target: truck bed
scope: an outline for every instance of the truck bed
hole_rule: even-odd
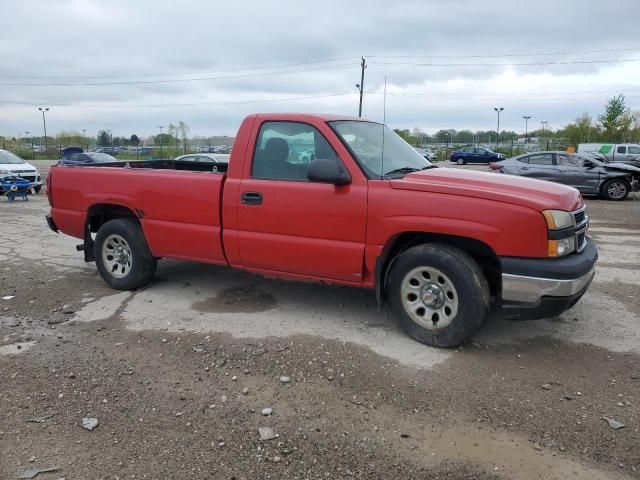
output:
[[[195,260],[211,263],[226,263],[221,242],[221,206],[222,188],[226,178],[226,164],[201,163],[188,161],[158,160],[137,162],[122,162],[105,164],[56,166],[51,169],[50,178],[53,199],[52,214],[58,227],[62,232],[83,239],[85,224],[94,211],[104,210],[104,205],[110,205],[120,209],[124,208],[140,222],[152,254],[157,257]],[[213,172],[214,166],[221,169]]]

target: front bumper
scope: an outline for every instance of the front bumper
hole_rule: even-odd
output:
[[[598,257],[597,250],[591,241],[587,240],[586,246],[581,253],[558,259],[532,259],[502,258],[502,308],[506,316],[525,319],[545,318],[558,315],[570,308],[578,301],[587,290],[595,275],[595,267]]]

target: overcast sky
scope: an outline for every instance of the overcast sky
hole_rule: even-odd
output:
[[[48,133],[85,129],[94,136],[100,128],[111,129],[115,135],[151,135],[159,127],[182,120],[190,126],[192,135],[233,135],[243,117],[252,112],[285,111],[324,112],[357,115],[361,55],[366,57],[364,117],[383,120],[384,77],[387,82],[386,120],[394,129],[419,127],[431,133],[442,128],[481,130],[496,128],[495,106],[504,107],[500,128],[524,131],[523,115],[532,115],[529,128],[538,128],[543,119],[556,129],[584,112],[599,115],[607,98],[621,92],[632,109],[640,110],[640,0],[540,0],[536,1],[498,0],[349,1],[259,0],[222,1],[200,0],[166,1],[152,0],[1,0],[0,5],[0,136],[24,136],[27,130],[41,135],[43,121],[36,107],[50,106],[47,116]]]

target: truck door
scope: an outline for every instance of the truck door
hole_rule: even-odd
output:
[[[327,139],[318,129],[306,123],[291,121],[267,121],[258,126],[253,154],[247,153],[248,164],[239,188],[238,221],[238,250],[243,267],[261,270],[358,283],[362,281],[367,211],[367,182],[363,175],[353,179],[352,184],[341,186],[307,181],[308,164],[315,158],[333,159],[344,164]]]

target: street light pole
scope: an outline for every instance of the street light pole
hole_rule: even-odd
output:
[[[502,107],[495,107],[494,109],[497,113],[497,128],[496,147],[496,151],[499,147],[499,135],[500,117],[500,113],[505,109]]]
[[[531,116],[524,116],[521,118],[525,119],[525,145],[527,144],[528,130],[528,120],[532,118]]]
[[[43,122],[44,131],[45,147],[45,155],[46,157],[47,147],[47,140],[46,123],[45,112],[49,111],[49,107],[38,107],[38,110],[42,112]]]
[[[162,134],[163,126],[158,126],[159,132],[160,132],[159,136],[160,146],[160,157],[161,159],[163,155],[162,152]]]

